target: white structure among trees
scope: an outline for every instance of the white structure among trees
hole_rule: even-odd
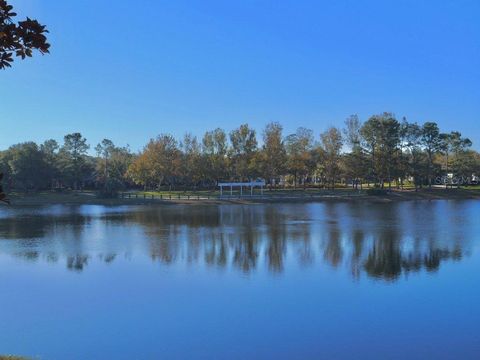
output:
[[[253,193],[253,188],[256,187],[260,187],[262,196],[263,194],[263,189],[265,185],[265,181],[263,180],[261,181],[241,182],[237,182],[217,183],[220,188],[220,196],[223,196],[223,188],[225,187],[230,188],[230,196],[234,195],[233,194],[233,188],[238,187],[240,188],[240,196],[244,195],[243,194],[243,187],[250,188],[250,194],[252,197]]]

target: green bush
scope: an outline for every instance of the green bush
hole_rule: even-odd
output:
[[[104,185],[104,187],[100,189],[97,193],[97,197],[100,198],[114,198],[118,197],[119,192],[124,189],[123,183],[120,180],[116,179],[109,179]]]
[[[366,190],[367,195],[374,196],[383,196],[388,194],[388,191],[384,189],[378,188],[371,188]]]

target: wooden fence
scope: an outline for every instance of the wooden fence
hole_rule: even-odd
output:
[[[268,194],[258,195],[256,194],[252,195],[248,194],[222,195],[193,195],[171,194],[161,194],[157,195],[151,194],[144,194],[132,193],[126,192],[128,193],[121,193],[119,198],[126,199],[153,200],[171,201],[169,200],[194,200],[198,201],[203,200],[229,200],[252,199],[308,199],[349,196],[349,197],[356,194],[340,194],[320,193],[310,194],[306,193],[288,194]]]

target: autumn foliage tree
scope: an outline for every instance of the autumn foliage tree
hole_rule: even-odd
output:
[[[335,183],[339,174],[341,159],[341,151],[343,144],[342,135],[340,130],[334,127],[332,127],[320,135],[321,141],[321,146],[325,171],[325,174],[328,182],[334,190],[335,186]]]
[[[232,173],[240,180],[251,179],[256,172],[256,168],[253,166],[257,149],[257,142],[255,130],[250,128],[247,124],[242,124],[241,126],[230,133],[231,150],[230,152],[232,168]]]
[[[176,178],[180,174],[181,162],[182,158],[176,139],[172,136],[167,134],[163,134],[154,139],[151,139],[142,152],[133,162],[130,166],[128,172],[132,178],[136,183],[145,187],[152,186],[158,188],[163,184],[167,184],[170,188],[174,188]]]
[[[182,159],[181,174],[185,183],[186,183],[194,188],[196,188],[200,181],[205,178],[204,164],[202,156],[202,148],[201,144],[196,137],[189,133],[186,133],[181,143]]]
[[[294,187],[297,187],[298,179],[302,179],[303,184],[305,187],[305,179],[308,173],[315,167],[313,155],[314,137],[312,130],[301,127],[300,126],[295,133],[287,136],[285,140],[285,146],[287,154],[287,172],[292,175],[294,180]]]
[[[205,132],[202,142],[203,168],[205,175],[205,179],[211,182],[215,185],[220,179],[224,179],[227,177],[228,169],[228,162],[227,151],[228,153],[227,135],[223,129],[218,128],[214,130]]]
[[[263,133],[263,146],[260,154],[261,166],[260,170],[263,176],[269,183],[271,189],[272,182],[280,175],[284,173],[286,168],[287,156],[282,133],[283,128],[279,122],[272,122],[267,125]]]

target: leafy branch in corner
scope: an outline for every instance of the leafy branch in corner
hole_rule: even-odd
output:
[[[0,69],[4,69],[11,66],[13,59],[13,55],[23,58],[31,57],[34,50],[36,50],[43,54],[49,53],[50,44],[47,41],[46,33],[49,33],[45,26],[40,24],[37,20],[33,20],[27,17],[25,21],[14,22],[13,18],[18,15],[13,11],[13,7],[8,4],[6,0],[0,0]]]

